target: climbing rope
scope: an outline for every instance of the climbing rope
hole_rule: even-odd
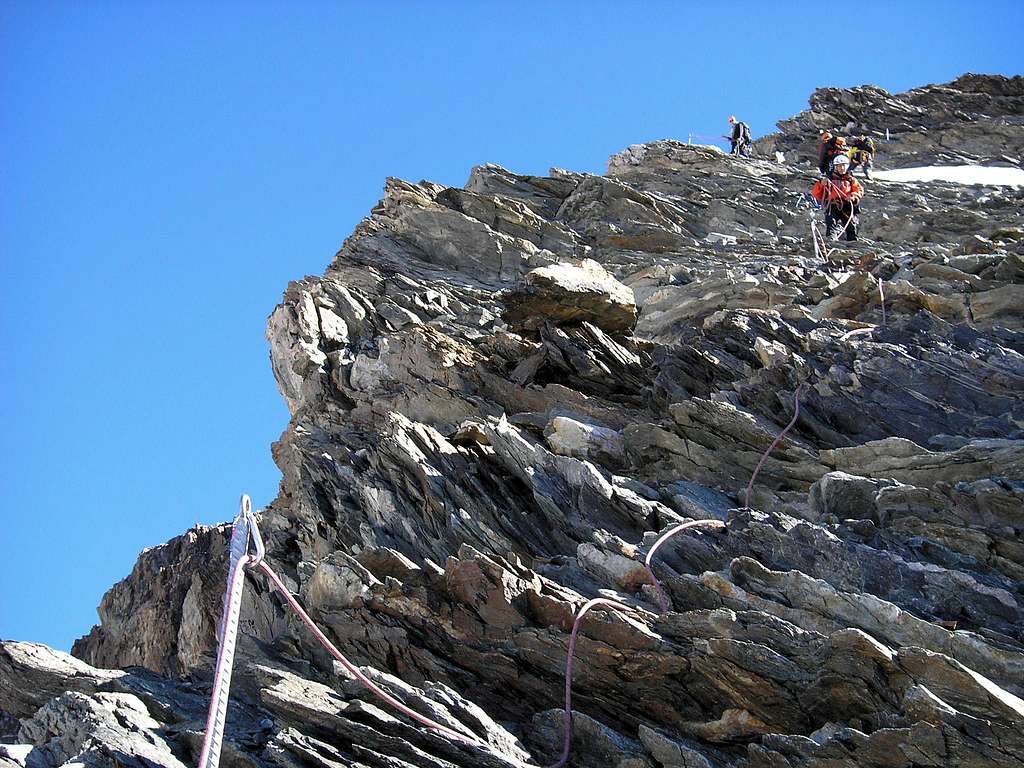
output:
[[[325,649],[351,674],[371,692],[380,699],[399,711],[430,729],[434,730],[451,739],[474,746],[483,746],[483,742],[474,736],[458,732],[415,711],[381,688],[369,678],[337,649],[303,609],[274,571],[264,561],[257,566],[264,572],[289,605]]]
[[[666,541],[684,530],[696,527],[724,528],[725,524],[721,521],[709,519],[687,521],[672,528],[660,537],[650,549],[645,559],[645,567],[653,585],[661,608],[666,612],[670,607],[670,602],[654,572],[651,563],[656,552]]]
[[[882,318],[882,325],[886,326],[886,314],[884,290],[883,289],[884,281],[881,277],[876,277],[878,285],[879,296]]]
[[[772,451],[795,424],[798,419],[800,410],[800,397],[806,385],[800,384],[794,394],[794,414],[791,420],[773,441],[761,457],[752,474],[745,491],[744,502],[744,506],[749,508],[750,495],[755,480],[762,466]]]
[[[876,329],[873,327],[868,327],[864,328],[860,328],[849,331],[839,337],[839,341],[846,341],[855,336],[863,335],[867,335],[873,332]]]
[[[470,746],[488,748],[486,743],[471,733],[461,733],[414,710],[378,686],[336,648],[302,607],[278,575],[264,559],[265,549],[248,495],[242,495],[240,510],[232,525],[228,585],[224,596],[222,621],[218,634],[219,644],[211,700],[198,768],[218,768],[225,730],[231,673],[237,639],[246,570],[258,568],[325,649],[370,692],[395,709],[428,728],[450,739]],[[620,602],[606,598],[595,598],[586,602],[575,615],[567,650],[565,681],[564,730],[562,751],[559,759],[546,768],[563,768],[570,758],[572,735],[572,686],[574,659],[578,636],[584,617],[594,608],[603,607],[627,613],[635,613],[636,609]],[[646,556],[645,565],[663,610],[669,610],[670,603],[651,566],[655,553],[672,536],[693,527],[725,528],[725,524],[717,520],[694,520],[677,525],[659,537]],[[528,764],[515,760],[525,768],[530,768]]]
[[[240,509],[232,528],[228,585],[225,593],[221,625],[219,629],[219,645],[210,705],[198,768],[218,768],[225,726],[230,686],[231,671],[234,658],[246,567],[252,564],[262,562],[264,547],[253,515],[249,495],[243,495],[240,502]],[[250,545],[254,551],[253,555],[249,554]]]
[[[279,577],[264,559],[265,550],[251,506],[250,496],[243,495],[240,504],[240,512],[233,522],[228,584],[225,595],[222,621],[219,633],[219,647],[205,733],[198,768],[217,768],[222,746],[229,695],[231,674],[236,644],[246,569],[258,567],[267,577],[302,621],[330,654],[352,675],[378,698],[419,723],[453,740],[476,746],[483,746],[483,742],[471,735],[460,733],[415,711],[379,687],[337,649],[316,625],[295,599]]]
[[[574,655],[579,629],[585,615],[593,608],[599,606],[605,606],[623,612],[635,612],[635,609],[622,603],[605,598],[595,598],[585,603],[576,615],[571,632],[568,646],[565,679],[565,693],[563,749],[560,758],[555,762],[551,764],[546,768],[563,768],[567,763],[571,753],[572,727],[572,712],[571,708],[572,692],[572,682]]]

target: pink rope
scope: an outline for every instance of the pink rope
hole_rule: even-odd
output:
[[[663,611],[667,611],[671,606],[670,602],[654,572],[651,564],[654,554],[667,540],[683,530],[695,527],[724,528],[725,524],[721,521],[708,519],[687,521],[672,528],[660,537],[650,549],[645,560],[645,567],[657,594],[659,603]]]
[[[415,711],[382,689],[371,680],[339,651],[316,625],[292,595],[282,581],[266,562],[260,562],[259,567],[267,576],[292,609],[326,650],[351,674],[365,687],[378,698],[417,722],[451,739],[473,746],[484,746],[483,742],[476,738],[456,731]]]
[[[565,678],[565,723],[562,754],[559,759],[546,768],[564,768],[570,756],[572,735],[572,714],[571,710],[573,666],[574,656],[578,633],[583,618],[592,608],[601,605],[625,612],[632,612],[636,610],[629,606],[606,598],[596,598],[585,603],[576,616],[571,633],[568,647]]]
[[[750,494],[755,480],[762,466],[772,451],[795,424],[799,416],[800,400],[801,393],[805,385],[801,384],[794,393],[794,414],[791,420],[787,425],[773,441],[761,457],[749,481],[745,491],[744,506],[749,508],[749,504]]]
[[[374,695],[406,716],[452,740],[474,747],[488,747],[483,741],[473,735],[458,732],[414,710],[378,686],[336,648],[305,611],[273,569],[263,559],[262,541],[252,519],[256,556],[245,554],[239,558],[230,576],[225,605],[234,604],[241,595],[246,570],[258,567],[323,647],[354,677]],[[205,768],[215,746],[219,754],[219,738],[214,734],[223,733],[218,721],[224,718],[227,689],[223,690],[223,698],[219,695],[225,682],[230,679],[230,657],[233,653],[234,634],[237,630],[237,610],[229,612],[226,607],[223,632],[218,655],[212,697],[200,759],[200,768]],[[565,677],[564,737],[561,757],[546,768],[563,768],[570,758],[572,738],[572,683],[575,651],[579,632],[583,619],[592,608],[603,606],[623,612],[634,612],[635,608],[607,598],[594,598],[585,603],[575,617],[568,644]],[[724,527],[724,523],[716,520],[694,520],[675,526],[658,539],[647,555],[645,566],[662,601],[669,602],[651,567],[651,561],[658,548],[673,535],[695,526]]]

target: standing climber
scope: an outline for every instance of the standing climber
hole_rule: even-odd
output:
[[[826,225],[826,239],[837,240],[844,236],[847,241],[857,241],[859,206],[865,190],[850,172],[850,161],[846,154],[838,154],[833,158],[831,171],[815,183],[811,193],[814,199],[825,207]]]
[[[730,137],[728,137],[731,143],[731,149],[730,154],[746,157],[750,157],[750,148],[752,141],[752,135],[749,126],[744,122],[740,121],[734,116],[730,116],[728,119],[729,124],[732,125],[732,132]]]
[[[830,131],[826,130],[820,134],[819,141],[817,163],[820,172],[824,174],[827,170],[825,155],[827,151],[829,144],[833,137]]]
[[[818,163],[818,167],[821,174],[827,174],[831,168],[832,159],[837,155],[841,153],[845,153],[847,148],[845,138],[841,136],[833,136],[830,132],[826,131],[822,135],[822,139],[819,146]]]
[[[850,169],[851,174],[855,171],[858,165],[863,166],[864,177],[870,179],[870,172],[873,166],[873,159],[875,152],[875,145],[873,139],[866,135],[861,135],[852,142],[850,153],[850,158],[851,162]]]

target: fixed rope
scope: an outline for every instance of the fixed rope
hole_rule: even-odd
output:
[[[387,704],[423,725],[442,734],[450,739],[474,746],[484,746],[483,742],[473,736],[456,731],[412,709],[381,688],[369,678],[337,649],[304,610],[270,566],[265,562],[261,562],[258,566],[270,580],[274,586],[292,609],[326,650],[351,674],[368,690]]]
[[[599,606],[605,606],[621,612],[635,612],[635,609],[622,603],[606,598],[596,598],[590,600],[582,606],[577,614],[571,631],[567,654],[565,681],[564,731],[562,752],[558,760],[551,764],[546,768],[563,768],[567,763],[571,753],[572,727],[572,712],[571,708],[572,694],[572,682],[574,655],[579,628],[585,615],[593,608]]]
[[[354,677],[375,696],[417,722],[453,740],[475,746],[484,746],[483,742],[473,736],[456,731],[415,711],[378,686],[338,650],[316,625],[295,599],[280,578],[264,559],[265,550],[252,509],[250,496],[243,495],[240,504],[240,512],[233,522],[228,583],[225,594],[214,680],[203,742],[200,753],[199,768],[218,768],[226,723],[231,673],[237,640],[245,575],[248,569],[259,568],[327,651]]]
[[[882,325],[886,326],[886,312],[884,291],[883,289],[884,281],[881,277],[876,277],[877,283],[878,283],[879,299],[881,307]]]
[[[706,519],[688,521],[675,526],[661,536],[650,549],[645,559],[645,567],[656,593],[659,604],[663,611],[669,610],[670,602],[660,582],[653,571],[652,562],[654,556],[657,551],[664,543],[677,534],[685,530],[696,527],[725,528],[725,523],[718,520]]]
[[[198,768],[218,768],[226,724],[231,674],[237,640],[246,570],[259,569],[318,641],[343,668],[379,699],[416,722],[454,741],[473,747],[489,748],[488,744],[471,733],[459,732],[416,711],[380,687],[347,658],[326,636],[302,607],[278,575],[265,560],[265,549],[248,495],[243,495],[232,528],[228,582],[223,603],[223,614],[218,634],[219,644],[211,699]],[[637,609],[609,598],[595,598],[586,602],[575,615],[567,650],[565,680],[564,729],[562,751],[559,759],[545,768],[563,768],[570,759],[572,739],[572,685],[575,651],[579,632],[584,618],[593,608],[602,607],[626,613],[635,613]],[[726,524],[717,520],[693,520],[675,526],[659,537],[646,556],[645,565],[663,610],[669,610],[670,603],[651,565],[655,553],[669,539],[682,531],[696,527],[724,528]],[[513,760],[525,768],[533,768],[529,764]]]
[[[745,491],[744,502],[744,506],[749,508],[750,496],[754,482],[762,466],[770,454],[795,424],[798,419],[800,410],[800,397],[806,385],[800,384],[794,394],[794,414],[791,420],[773,441],[761,457],[752,474]]]
[[[200,755],[199,768],[218,768],[225,727],[230,687],[230,680],[235,651],[246,568],[250,564],[262,561],[264,549],[252,511],[251,500],[248,495],[243,495],[240,502],[240,509],[232,528],[228,585],[225,593],[214,679],[204,738]],[[248,554],[251,546],[254,551],[253,555]]]

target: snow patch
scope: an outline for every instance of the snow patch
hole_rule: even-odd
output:
[[[932,166],[897,169],[877,172],[872,175],[879,179],[898,182],[935,181],[944,181],[968,185],[974,184],[1002,186],[1024,186],[1024,170],[1017,168],[968,165],[959,166]]]

